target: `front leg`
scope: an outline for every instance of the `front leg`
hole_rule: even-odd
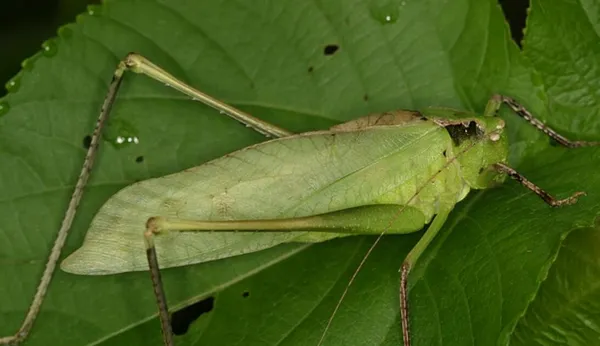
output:
[[[512,98],[505,96],[496,94],[489,100],[484,113],[485,116],[495,116],[501,105],[506,104],[513,112],[527,121],[546,135],[565,147],[572,148],[591,146],[599,146],[600,142],[594,141],[573,141],[560,134],[532,115],[527,109]]]
[[[577,202],[578,197],[585,195],[585,192],[575,192],[569,197],[562,199],[558,199],[551,195],[547,192],[530,181],[525,177],[512,168],[503,163],[497,163],[493,165],[494,169],[501,173],[507,174],[508,176],[517,181],[521,184],[526,188],[533,192],[537,195],[549,205],[553,207],[559,207],[565,205],[571,205]]]

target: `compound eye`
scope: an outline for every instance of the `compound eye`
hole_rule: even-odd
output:
[[[497,125],[496,124],[496,129],[499,130],[501,130],[505,128],[505,124],[504,120],[500,119],[499,120],[499,121]]]

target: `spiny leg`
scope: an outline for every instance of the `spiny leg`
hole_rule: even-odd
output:
[[[192,220],[158,217],[152,217],[147,221],[146,230],[144,234],[148,264],[150,269],[153,286],[158,305],[165,345],[173,345],[169,314],[159,270],[159,266],[153,237],[169,232],[255,232],[259,230],[263,232],[279,232],[283,230],[290,231],[332,232],[346,234],[379,233],[389,230],[391,224],[387,221],[391,216],[397,215],[398,205],[370,205],[315,215],[300,217],[277,219],[243,220],[218,221]]]
[[[526,109],[512,98],[501,95],[494,95],[487,104],[484,115],[489,116],[494,116],[502,104],[505,104],[518,115],[563,146],[570,148],[574,148],[590,146],[600,146],[600,142],[590,141],[572,141],[555,131],[537,119]],[[541,198],[548,204],[553,207],[558,207],[564,205],[576,204],[577,198],[586,194],[583,192],[577,192],[565,199],[557,199],[527,179],[512,168],[503,163],[496,163],[493,168],[502,173],[506,174],[523,185],[523,186],[537,194]]]
[[[144,236],[147,257],[154,294],[155,295],[159,312],[159,317],[161,324],[161,329],[163,337],[163,342],[165,346],[174,346],[173,335],[171,325],[171,319],[168,310],[167,302],[163,287],[160,270],[158,263],[156,249],[154,243],[154,235],[159,233],[161,230],[156,222],[156,218],[150,218],[146,225],[146,229]]]
[[[0,338],[0,345],[14,344],[18,344],[24,340],[28,335],[38,315],[54,272],[63,247],[75,216],[78,205],[83,195],[84,189],[89,177],[94,164],[100,136],[113,104],[118,90],[121,84],[123,74],[126,68],[123,63],[120,63],[115,71],[106,96],[101,108],[100,114],[96,122],[92,137],[76,184],[55,241],[50,253],[41,279],[31,304],[24,320],[20,328],[14,335]]]
[[[569,197],[562,199],[558,199],[554,197],[530,181],[522,175],[512,168],[502,163],[497,163],[493,165],[496,170],[507,175],[520,183],[526,188],[532,191],[542,199],[549,205],[553,207],[559,207],[565,205],[571,205],[576,203],[579,197],[585,195],[585,192],[575,192]]]
[[[494,95],[487,104],[484,115],[488,116],[492,116],[496,114],[502,104],[506,104],[511,110],[534,126],[539,130],[563,146],[570,148],[574,148],[590,146],[599,146],[600,142],[590,141],[573,141],[560,134],[546,125],[541,121],[534,117],[527,109],[512,98],[501,95]]]
[[[403,341],[404,346],[410,346],[411,344],[409,319],[408,294],[408,276],[411,270],[414,266],[419,258],[440,230],[445,222],[451,210],[443,211],[437,214],[419,241],[411,250],[404,260],[400,270],[401,275],[400,290],[400,306]]]

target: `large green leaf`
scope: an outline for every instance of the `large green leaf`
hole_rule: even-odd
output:
[[[375,111],[438,105],[481,111],[491,93],[498,92],[517,97],[535,113],[569,135],[600,138],[599,123],[591,104],[582,99],[570,99],[578,109],[578,117],[552,103],[570,90],[548,89],[548,73],[531,57],[535,70],[511,41],[499,7],[492,0],[436,1],[226,1],[118,1],[95,7],[61,30],[11,83],[11,93],[0,102],[0,183],[2,187],[0,273],[0,335],[16,331],[31,299],[83,159],[85,138],[90,132],[118,59],[131,51],[139,52],[196,87],[266,120],[296,132],[320,128]],[[476,193],[459,206],[410,278],[413,345],[505,344],[548,271],[563,238],[571,229],[593,225],[600,203],[599,149],[589,148],[575,151],[547,146],[548,140],[515,117],[507,118],[514,135],[513,160],[530,179],[561,197],[582,189],[589,193],[575,206],[553,210],[512,181],[495,190]],[[171,307],[179,308],[212,296],[215,308],[201,317],[177,343],[205,345],[315,345],[336,303],[373,238],[355,237],[314,245],[287,245],[250,255],[195,266],[165,270],[164,279]],[[264,139],[260,135],[142,76],[128,76],[115,108],[108,143],[118,134],[136,134],[141,143],[127,146],[104,145],[65,250],[66,255],[80,245],[93,214],[115,191],[135,181],[179,171]],[[99,277],[83,277],[57,272],[28,344],[156,344],[161,341],[148,274],[138,273]],[[399,264],[420,235],[385,237],[366,262],[327,334],[326,345],[400,345],[398,310]],[[592,54],[576,60],[592,64],[600,60]],[[327,44],[340,47],[331,55],[324,54]],[[565,14],[578,9],[577,4],[566,4]],[[559,76],[568,70],[558,67],[551,72]],[[588,89],[597,95],[598,87]]]
[[[563,243],[556,261],[536,296],[535,300],[529,307],[527,313],[517,326],[511,340],[511,345],[557,345],[584,346],[592,344],[599,338],[600,333],[597,326],[600,308],[600,259],[598,255],[600,248],[600,233],[596,227],[571,233]]]
[[[593,120],[600,116],[600,45],[600,19],[598,15],[598,4],[592,1],[582,1],[580,6],[568,1],[554,1],[550,7],[540,1],[533,1],[524,48],[524,52],[531,61],[543,80],[549,96],[549,105],[553,112],[574,115],[570,121],[556,119],[567,129],[577,127],[580,132],[591,134],[598,133],[598,122]],[[599,291],[598,271],[600,267],[597,254],[600,243],[598,225],[594,228],[573,232],[563,243],[557,259],[526,314],[519,322],[510,343],[516,345],[585,345],[596,344],[600,338],[598,297]],[[562,30],[572,24],[576,25],[576,29]]]

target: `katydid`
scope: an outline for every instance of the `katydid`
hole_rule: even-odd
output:
[[[371,115],[321,131],[295,134],[262,121],[194,89],[139,55],[131,53],[118,65],[102,108],[81,173],[41,281],[29,311],[19,331],[13,336],[0,338],[0,344],[18,343],[27,337],[38,313],[93,164],[101,132],[126,70],[145,74],[235,119],[273,139],[238,151],[200,166],[163,177],[139,182],[123,189],[108,200],[93,220],[83,246],[64,261],[60,268],[71,273],[94,275],[150,269],[165,345],[174,345],[168,309],[159,269],[221,259],[264,249],[286,242],[320,242],[338,237],[359,234],[373,234],[378,236],[351,279],[331,316],[319,342],[323,342],[330,324],[345,295],[365,260],[384,234],[416,232],[429,225],[423,236],[406,257],[400,268],[400,299],[401,325],[404,344],[410,345],[410,333],[407,285],[410,271],[443,225],[455,205],[466,197],[471,189],[485,189],[501,183],[508,175],[538,195],[551,207],[573,204],[584,192],[577,192],[565,199],[556,199],[507,165],[508,147],[504,121],[494,115],[503,104],[559,143],[568,147],[597,146],[598,142],[571,141],[547,127],[511,98],[497,95],[491,98],[482,116],[467,112],[441,108],[432,108],[419,111],[397,111]]]

